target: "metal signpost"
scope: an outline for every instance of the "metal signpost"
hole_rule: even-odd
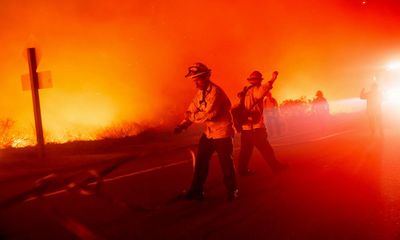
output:
[[[32,94],[33,107],[34,113],[35,124],[37,143],[40,158],[43,158],[45,154],[44,139],[42,123],[40,104],[39,95],[39,89],[42,88],[51,87],[51,83],[50,74],[46,74],[47,78],[40,78],[40,75],[44,75],[41,73],[37,73],[37,65],[36,48],[28,48],[27,51],[28,60],[29,68],[29,80],[31,86],[27,87],[26,76],[22,76],[22,84],[24,90],[30,89]]]

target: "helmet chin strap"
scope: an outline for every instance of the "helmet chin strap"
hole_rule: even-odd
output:
[[[261,81],[249,81],[251,85],[256,86],[260,86],[261,85]]]
[[[199,90],[203,90],[203,91],[207,90],[207,89],[210,84],[210,79],[206,79],[208,80],[204,79],[203,82],[204,82],[204,86]]]
[[[211,80],[209,79],[205,80],[204,78],[203,83],[204,81],[204,85],[200,87],[197,85],[196,87],[200,90],[204,91],[207,90],[208,86],[210,86],[210,84]]]

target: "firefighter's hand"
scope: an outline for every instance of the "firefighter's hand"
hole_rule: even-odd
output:
[[[279,72],[278,71],[274,71],[272,74],[272,79],[270,80],[275,81],[277,79]]]
[[[186,129],[188,129],[186,128],[188,127],[183,124],[178,124],[174,129],[174,134],[179,134]]]
[[[270,80],[268,81],[271,86],[271,89],[273,84],[277,78],[278,74],[279,74],[278,71],[274,71],[272,74],[272,76]]]
[[[174,128],[173,133],[176,134],[180,134],[183,130],[183,128],[179,125],[178,125]]]
[[[186,119],[184,120],[179,124],[175,127],[173,132],[176,134],[178,134],[182,132],[182,131],[187,129],[192,123],[190,120]]]

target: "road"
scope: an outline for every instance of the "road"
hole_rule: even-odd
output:
[[[176,196],[184,189],[188,187],[191,180],[192,164],[190,149],[195,150],[193,146],[184,147],[130,161],[119,167],[106,176],[99,192],[90,196],[56,189],[45,193],[41,198],[31,198],[1,209],[0,216],[0,238],[9,239],[325,239],[372,239],[400,239],[400,163],[399,132],[394,129],[387,129],[384,140],[370,138],[361,127],[322,133],[310,133],[271,139],[278,158],[290,164],[289,170],[276,174],[272,173],[264,160],[255,151],[250,167],[256,171],[252,176],[238,177],[240,196],[235,202],[227,202],[217,159],[213,156],[209,177],[206,184],[206,198],[203,202],[177,200]],[[31,186],[34,179],[27,178],[23,181],[9,181],[1,185],[3,190],[14,194]],[[104,163],[88,168],[101,169],[109,165]],[[237,144],[234,155],[238,155]],[[158,150],[164,146],[155,146]]]

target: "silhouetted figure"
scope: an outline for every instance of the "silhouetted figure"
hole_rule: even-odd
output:
[[[285,132],[289,133],[289,134],[299,130],[304,129],[304,123],[308,120],[307,116],[308,112],[308,103],[305,97],[301,96],[303,97],[301,97],[297,99],[287,99],[283,101],[280,105],[280,108],[281,118],[284,122],[285,130]]]
[[[329,104],[325,97],[324,96],[322,91],[320,90],[319,89],[316,93],[315,97],[312,102],[312,111],[313,115],[317,118],[320,124],[322,130],[326,128],[326,125],[330,115]]]
[[[279,108],[278,103],[276,99],[272,97],[272,95],[269,91],[264,99],[264,115],[266,118],[266,122],[268,131],[271,135],[272,136],[279,136],[281,133],[280,119]]]
[[[373,83],[369,92],[366,92],[364,87],[362,90],[360,94],[360,98],[362,99],[366,99],[367,101],[367,113],[369,121],[371,136],[374,137],[377,129],[379,132],[380,137],[383,137],[382,115],[381,104],[382,98],[381,93],[379,90],[377,83]]]
[[[230,113],[231,103],[228,97],[220,87],[210,81],[211,70],[205,65],[201,63],[196,63],[189,68],[189,72],[185,77],[193,80],[198,90],[194,98],[186,111],[184,120],[175,128],[174,132],[179,133],[188,127],[193,123],[205,123],[206,127],[204,134],[201,136],[196,157],[194,173],[191,187],[185,194],[185,198],[189,200],[202,200],[204,196],[204,186],[209,170],[209,163],[213,153],[217,152],[221,168],[224,178],[224,183],[228,192],[228,200],[232,200],[236,198],[238,193],[233,160],[233,140],[234,132],[231,114]]]
[[[248,78],[250,85],[245,87],[238,95],[239,97],[244,98],[244,105],[246,109],[250,114],[242,127],[241,138],[241,144],[238,165],[238,173],[243,176],[249,175],[253,172],[248,169],[248,167],[254,146],[259,150],[263,157],[269,164],[273,171],[278,171],[287,166],[278,161],[275,156],[274,152],[269,142],[263,116],[263,100],[267,93],[272,89],[272,85],[278,75],[277,71],[273,72],[271,80],[265,84],[261,84],[263,79],[262,74],[258,71],[254,71]]]

